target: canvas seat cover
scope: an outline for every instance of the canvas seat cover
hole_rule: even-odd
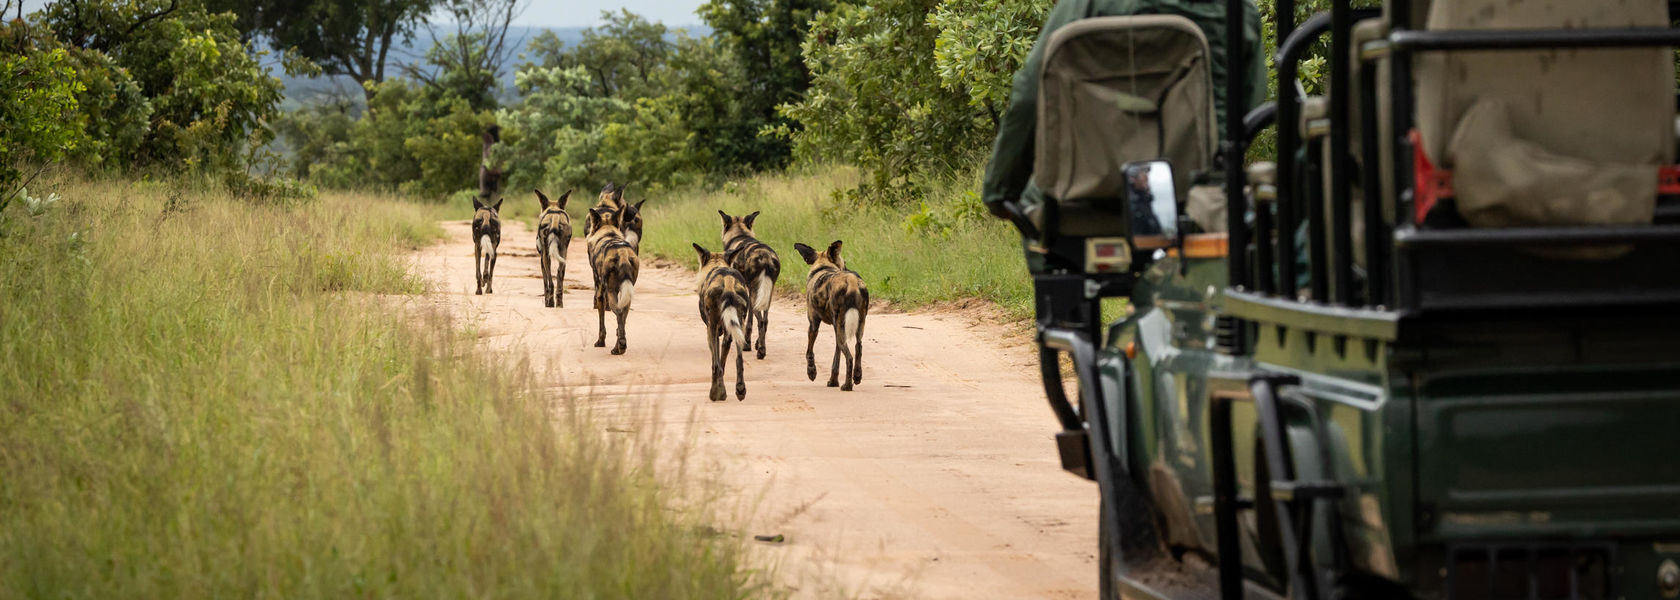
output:
[[[1215,152],[1214,101],[1207,40],[1195,23],[1181,16],[1149,15],[1082,19],[1057,30],[1051,37],[1045,52],[1039,94],[1033,182],[1056,207],[1031,211],[1031,216],[1040,229],[1070,235],[1118,235],[1126,233],[1123,199],[1125,183],[1121,166],[1129,162],[1162,159],[1171,160],[1179,202],[1184,201],[1195,175],[1210,168]]]
[[[1488,51],[1419,54],[1416,60],[1417,124],[1426,154],[1438,165],[1454,170],[1458,208],[1469,224],[1486,227],[1601,224],[1649,222],[1652,217],[1658,166],[1673,162],[1674,84],[1673,57],[1669,48]],[[1540,0],[1456,0],[1431,3],[1426,24],[1429,30],[1645,27],[1667,27],[1666,3],[1659,0],[1586,1]]]

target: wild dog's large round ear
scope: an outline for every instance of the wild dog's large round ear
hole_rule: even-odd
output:
[[[600,194],[605,195],[613,193],[615,186],[614,182],[608,181],[601,190]]]
[[[703,265],[710,261],[711,253],[706,249],[696,243],[692,243],[692,245],[697,252],[701,264]]]
[[[643,206],[647,200],[645,199],[634,204],[634,207],[638,213],[641,211]]]
[[[485,209],[488,207],[483,203],[484,197],[481,195],[477,196],[474,196],[472,201],[474,206],[475,210],[480,209]]]
[[[760,211],[755,211],[744,218],[744,222],[747,228],[752,228],[757,216],[762,212]]]
[[[505,197],[503,198],[498,198],[495,203],[492,207],[492,211],[499,212]]]
[[[549,198],[539,189],[535,189],[533,190],[539,201],[541,208],[546,210],[550,204]]]
[[[830,261],[835,263],[838,266],[843,266],[843,261],[841,257],[841,251],[843,242],[840,240],[835,240],[829,247],[826,253]]]
[[[613,195],[613,199],[615,202],[622,201],[624,195],[625,189],[624,187],[617,187],[612,191]]]
[[[564,209],[567,205],[570,195],[572,195],[573,191],[572,189],[568,189],[559,199],[557,203],[558,208]]]
[[[722,221],[722,227],[726,232],[732,224],[732,217],[720,209],[717,211],[720,216]]]
[[[812,248],[802,243],[795,243],[794,248],[800,255],[807,264],[814,264],[817,259],[816,251]]]

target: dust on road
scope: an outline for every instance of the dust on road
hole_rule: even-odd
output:
[[[1036,379],[1035,358],[1018,328],[987,322],[973,315],[871,312],[865,334],[864,380],[853,393],[825,387],[832,345],[832,328],[825,326],[817,344],[818,381],[808,381],[805,371],[806,320],[801,302],[780,296],[772,306],[766,360],[748,359],[746,401],[708,402],[710,371],[691,270],[644,264],[628,324],[628,353],[617,357],[592,346],[597,330],[582,235],[569,248],[564,308],[545,308],[533,233],[521,223],[505,221],[493,295],[474,296],[469,222],[445,222],[448,240],[417,253],[413,267],[431,284],[433,300],[448,306],[490,349],[528,352],[557,399],[571,393],[630,405],[673,429],[693,426],[692,451],[721,468],[722,481],[742,503],[755,506],[747,522],[726,525],[744,535],[782,533],[787,542],[757,548],[778,565],[778,580],[801,596],[948,598],[1095,598],[1097,489],[1059,469],[1052,434],[1057,426]],[[791,248],[781,248],[785,278],[804,279],[805,267]],[[851,264],[866,277],[870,265]],[[694,241],[721,248],[717,239]]]

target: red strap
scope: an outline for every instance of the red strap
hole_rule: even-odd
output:
[[[1658,188],[1659,195],[1680,196],[1680,165],[1668,165],[1659,167],[1658,174],[1659,179]]]
[[[1424,151],[1420,133],[1415,129],[1410,132],[1409,137],[1414,150],[1414,191],[1415,223],[1421,225],[1430,209],[1434,207],[1439,199],[1454,197],[1452,170],[1437,169]]]

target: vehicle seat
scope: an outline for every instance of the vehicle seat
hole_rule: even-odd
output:
[[[1423,157],[1441,168],[1451,169],[1458,211],[1470,225],[1482,227],[1572,225],[1651,222],[1656,195],[1657,167],[1672,163],[1676,152],[1673,53],[1667,48],[1427,52],[1415,55],[1416,123]],[[1668,27],[1666,1],[1630,0],[1615,2],[1554,2],[1499,0],[1457,0],[1430,5],[1424,27],[1431,30],[1651,27]]]
[[[1215,111],[1209,45],[1200,28],[1189,19],[1174,14],[1083,18],[1053,32],[1045,49],[1039,94],[1034,181],[1055,207],[1028,215],[1042,231],[1079,236],[1124,234],[1126,227],[1123,203],[1125,184],[1121,166],[1128,162],[1166,159],[1172,163],[1179,203],[1183,204],[1197,174],[1210,170],[1216,150]]]

